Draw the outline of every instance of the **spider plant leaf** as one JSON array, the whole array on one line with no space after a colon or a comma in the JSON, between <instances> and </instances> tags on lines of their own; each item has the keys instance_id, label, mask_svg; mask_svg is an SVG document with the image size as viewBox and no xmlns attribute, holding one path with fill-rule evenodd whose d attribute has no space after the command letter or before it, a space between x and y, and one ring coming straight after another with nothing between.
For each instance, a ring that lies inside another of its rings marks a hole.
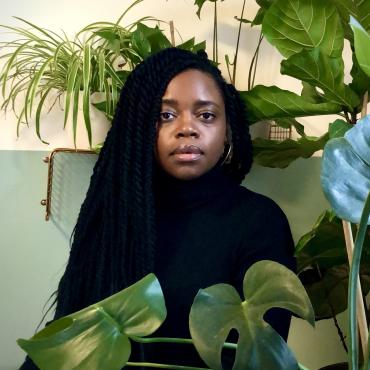
<instances>
[{"instance_id":1,"label":"spider plant leaf","mask_svg":"<svg viewBox=\"0 0 370 370\"><path fill-rule=\"evenodd\" d=\"M6 86L6 82L8 79L9 74L10 70L14 67L14 62L17 58L19 54L21 54L24 49L27 48L31 41L27 41L22 45L20 46L13 52L11 57L6 61L5 65L5 69L3 73L1 74L0 78L0 82L2 85L2 96L5 97Z\"/></svg>"},{"instance_id":2,"label":"spider plant leaf","mask_svg":"<svg viewBox=\"0 0 370 370\"><path fill-rule=\"evenodd\" d=\"M116 82L118 87L121 88L122 88L123 84L123 82L119 75L108 62L106 62L105 67L106 67L106 71L111 78ZM120 71L118 72L122 72L124 71Z\"/></svg>"},{"instance_id":3,"label":"spider plant leaf","mask_svg":"<svg viewBox=\"0 0 370 370\"><path fill-rule=\"evenodd\" d=\"M105 97L106 101L107 115L112 115L112 113L111 106L112 108L111 99L111 94L110 87L108 81L109 80L104 80L105 90Z\"/></svg>"},{"instance_id":4,"label":"spider plant leaf","mask_svg":"<svg viewBox=\"0 0 370 370\"><path fill-rule=\"evenodd\" d=\"M336 214L343 219L355 223L359 223L364 203L370 188L370 115L369 115L358 121L356 125L345 133L344 137L331 140L325 145L322 164L321 181L324 192ZM370 225L370 218L368 222Z\"/></svg>"},{"instance_id":5,"label":"spider plant leaf","mask_svg":"<svg viewBox=\"0 0 370 370\"><path fill-rule=\"evenodd\" d=\"M131 351L130 336L144 336L152 334L162 323L167 315L162 291L158 281L153 274L149 274L135 284L101 301L82 310L57 320L52 323L28 340L18 339L18 343L29 355L38 367L43 370L67 369L82 370L118 370L124 367L130 356Z\"/></svg>"},{"instance_id":6,"label":"spider plant leaf","mask_svg":"<svg viewBox=\"0 0 370 370\"><path fill-rule=\"evenodd\" d=\"M49 57L42 65L40 69L33 77L30 84L31 88L29 98L29 113L31 116L33 105L34 99L36 95L38 88L40 82L43 76L45 71L49 66L53 60L53 57ZM26 110L26 118L27 116L27 108Z\"/></svg>"},{"instance_id":7,"label":"spider plant leaf","mask_svg":"<svg viewBox=\"0 0 370 370\"><path fill-rule=\"evenodd\" d=\"M77 57L73 62L67 77L67 85L65 105L64 124L64 129L66 126L67 121L68 117L70 108L71 97L74 96L74 88L75 90L76 88L79 93L80 87L80 83L76 84L76 79L78 71L80 67L80 61Z\"/></svg>"},{"instance_id":8,"label":"spider plant leaf","mask_svg":"<svg viewBox=\"0 0 370 370\"><path fill-rule=\"evenodd\" d=\"M83 102L82 104L84 120L88 136L89 145L92 146L92 136L90 116L90 94L91 88L90 84L91 78L91 48L89 44L84 44L83 63Z\"/></svg>"},{"instance_id":9,"label":"spider plant leaf","mask_svg":"<svg viewBox=\"0 0 370 370\"><path fill-rule=\"evenodd\" d=\"M215 370L222 369L221 360L221 352L226 339L231 329L237 329L239 336L233 370L258 370L263 369L286 370L296 370L298 366L296 360L283 339L262 318L269 308L278 307L287 309L295 313L314 325L314 313L306 292L303 286L296 275L284 266L272 261L260 261L251 266L246 273L243 282L244 300L243 302L233 286L225 284L217 284L199 291L191 308L189 319L189 328L195 346L201 357L209 367Z\"/></svg>"},{"instance_id":10,"label":"spider plant leaf","mask_svg":"<svg viewBox=\"0 0 370 370\"><path fill-rule=\"evenodd\" d=\"M126 8L126 9L120 16L117 20L115 24L115 25L119 25L119 24L126 14L135 6L143 1L144 0L136 0L131 4L130 5L130 6Z\"/></svg>"},{"instance_id":11,"label":"spider plant leaf","mask_svg":"<svg viewBox=\"0 0 370 370\"><path fill-rule=\"evenodd\" d=\"M99 79L99 91L103 91L104 86L105 70L105 63L106 65L104 51L103 49L99 51L98 56L98 61Z\"/></svg>"},{"instance_id":12,"label":"spider plant leaf","mask_svg":"<svg viewBox=\"0 0 370 370\"><path fill-rule=\"evenodd\" d=\"M40 129L40 120L42 108L47 97L49 93L52 89L52 87L49 87L43 95L40 100L37 107L35 119L36 127L36 132L39 139L45 144L50 144L41 138Z\"/></svg>"},{"instance_id":13,"label":"spider plant leaf","mask_svg":"<svg viewBox=\"0 0 370 370\"><path fill-rule=\"evenodd\" d=\"M73 131L74 147L76 148L77 128L78 114L79 102L80 88L82 79L82 75L78 75L76 79L76 80L73 91L73 112L72 119Z\"/></svg>"},{"instance_id":14,"label":"spider plant leaf","mask_svg":"<svg viewBox=\"0 0 370 370\"><path fill-rule=\"evenodd\" d=\"M24 23L25 23L35 29L48 38L53 42L55 46L59 44L60 40L55 39L51 34L51 32L49 32L42 28L22 18L18 17L15 16L14 18L19 20Z\"/></svg>"},{"instance_id":15,"label":"spider plant leaf","mask_svg":"<svg viewBox=\"0 0 370 370\"><path fill-rule=\"evenodd\" d=\"M112 97L112 112L114 112L115 111L118 100L118 92L117 85L115 80L113 80L111 81Z\"/></svg>"},{"instance_id":16,"label":"spider plant leaf","mask_svg":"<svg viewBox=\"0 0 370 370\"><path fill-rule=\"evenodd\" d=\"M20 136L20 132L19 134L20 129L20 125L22 121L23 116L24 118L25 107L23 107L20 114L17 119L17 138Z\"/></svg>"}]
</instances>

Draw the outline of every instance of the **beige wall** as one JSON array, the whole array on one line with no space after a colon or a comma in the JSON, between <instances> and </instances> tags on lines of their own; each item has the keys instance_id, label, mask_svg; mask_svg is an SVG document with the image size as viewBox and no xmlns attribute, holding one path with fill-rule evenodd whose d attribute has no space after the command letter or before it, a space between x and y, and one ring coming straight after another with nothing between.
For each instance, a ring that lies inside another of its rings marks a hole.
<instances>
[{"instance_id":1,"label":"beige wall","mask_svg":"<svg viewBox=\"0 0 370 370\"><path fill-rule=\"evenodd\" d=\"M66 0L58 2L49 2L45 0L14 0L7 3L0 13L0 24L21 26L21 22L11 17L14 16L24 18L39 26L58 32L64 30L71 37L84 26L95 21L115 21L132 1L126 0L106 0L101 2ZM145 15L151 15L165 21L173 20L178 31L184 39L196 36L198 41L207 40L208 44L207 50L211 56L212 50L213 4L207 1L203 7L201 21L195 14L196 8L193 0L145 0L130 11L124 19L122 24L127 24ZM279 71L281 58L278 52L264 40L262 45L256 81L257 84L273 85L299 92L301 86L295 79L280 75ZM30 128L22 127L20 139L16 139L16 119L10 111L7 115L0 111L0 149L31 150L49 150L49 147L41 143L36 137L32 123ZM219 3L219 47L220 61L224 61L224 55L228 53L231 59L235 49L238 23L233 17L241 13L242 0L228 0ZM50 147L69 147L73 146L70 124L63 132L63 115L57 105L50 114L45 114L42 120L42 136L51 143ZM251 58L255 49L259 32L259 27L251 28L244 24L240 45L240 51L237 84L237 89L246 89L247 76ZM331 118L316 117L300 119L305 125L308 134L319 135L325 130ZM94 144L103 141L105 133L109 125L99 112L93 112L93 120ZM258 8L254 0L247 0L245 18L252 19ZM79 147L87 147L87 142L86 134L81 124ZM0 41L11 39L11 35L0 33ZM221 67L227 77L224 63ZM168 30L168 25L163 25L164 29ZM180 41L178 34L175 41Z\"/></svg>"}]
</instances>

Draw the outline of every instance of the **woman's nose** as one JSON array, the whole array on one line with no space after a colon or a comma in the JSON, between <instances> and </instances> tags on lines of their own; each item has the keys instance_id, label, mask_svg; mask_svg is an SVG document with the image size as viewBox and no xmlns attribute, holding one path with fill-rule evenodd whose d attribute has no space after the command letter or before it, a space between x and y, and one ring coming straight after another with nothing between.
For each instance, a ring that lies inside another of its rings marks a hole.
<instances>
[{"instance_id":1,"label":"woman's nose","mask_svg":"<svg viewBox=\"0 0 370 370\"><path fill-rule=\"evenodd\" d=\"M191 137L198 138L199 136L199 132L195 124L191 115L187 115L179 119L177 130L175 135L177 138L186 137Z\"/></svg>"}]
</instances>

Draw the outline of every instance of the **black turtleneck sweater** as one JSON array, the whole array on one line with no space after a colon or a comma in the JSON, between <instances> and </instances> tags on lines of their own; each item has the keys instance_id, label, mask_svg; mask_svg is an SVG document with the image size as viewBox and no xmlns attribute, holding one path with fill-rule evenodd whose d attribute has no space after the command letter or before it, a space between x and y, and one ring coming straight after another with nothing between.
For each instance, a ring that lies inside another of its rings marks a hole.
<instances>
[{"instance_id":1,"label":"black turtleneck sweater","mask_svg":"<svg viewBox=\"0 0 370 370\"><path fill-rule=\"evenodd\" d=\"M222 167L218 166L200 177L190 181L178 180L160 171L156 172L155 185L157 220L157 243L154 272L160 281L166 301L167 317L162 326L152 336L189 338L188 319L190 308L194 298L200 288L205 288L218 283L228 283L235 286L242 298L242 284L245 272L254 262L265 259L274 260L295 271L294 248L290 230L286 217L279 207L270 199L240 186L225 174ZM137 354L138 347L133 342L133 354L129 361L141 361L203 367L207 367L191 345L169 344L144 344L141 356ZM273 309L265 317L278 333L286 339L288 334L290 315L286 310ZM223 352L224 369L232 369L233 352ZM37 369L29 359L22 365L22 370Z\"/></svg>"},{"instance_id":2,"label":"black turtleneck sweater","mask_svg":"<svg viewBox=\"0 0 370 370\"><path fill-rule=\"evenodd\" d=\"M205 288L218 283L233 284L242 298L242 284L245 272L256 261L267 259L276 261L295 271L294 247L289 225L283 212L271 199L251 191L239 185L226 175L222 167L217 166L197 179L186 181L178 180L162 172L157 173L155 184L158 238L154 271L161 284L166 302L167 317L164 323L153 336L190 338L188 323L189 311L194 298L200 288ZM145 344L145 361L152 362L182 365L206 367L191 345L169 344ZM265 318L286 340L288 333L290 317L288 312L280 309L273 309ZM225 359L225 368L231 368L231 354L229 360Z\"/></svg>"}]
</instances>

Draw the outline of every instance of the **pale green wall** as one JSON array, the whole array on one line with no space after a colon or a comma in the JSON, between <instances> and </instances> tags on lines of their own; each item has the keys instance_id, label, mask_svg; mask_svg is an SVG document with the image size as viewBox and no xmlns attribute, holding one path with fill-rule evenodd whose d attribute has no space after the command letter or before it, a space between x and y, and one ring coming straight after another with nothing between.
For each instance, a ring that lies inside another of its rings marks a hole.
<instances>
[{"instance_id":1,"label":"pale green wall","mask_svg":"<svg viewBox=\"0 0 370 370\"><path fill-rule=\"evenodd\" d=\"M14 343L17 337L30 337L41 318L44 304L55 288L63 270L68 254L68 239L77 215L80 204L87 186L94 158L86 155L57 155L55 166L55 178L53 192L53 210L54 218L48 222L44 222L44 209L40 204L46 193L47 165L41 161L48 152L22 151L0 151L0 202L1 206L0 227L0 293L2 298L0 308L0 370L15 370L23 358L23 354ZM303 233L309 230L319 214L326 206L319 184L320 158L315 158L308 160L300 160L284 170L255 167L248 177L247 184L252 189L271 196L287 213L295 239ZM289 339L289 343L302 363L314 370L323 365L344 359L335 330L330 321L319 323L318 330L313 331L302 320L294 319Z\"/></svg>"}]
</instances>

